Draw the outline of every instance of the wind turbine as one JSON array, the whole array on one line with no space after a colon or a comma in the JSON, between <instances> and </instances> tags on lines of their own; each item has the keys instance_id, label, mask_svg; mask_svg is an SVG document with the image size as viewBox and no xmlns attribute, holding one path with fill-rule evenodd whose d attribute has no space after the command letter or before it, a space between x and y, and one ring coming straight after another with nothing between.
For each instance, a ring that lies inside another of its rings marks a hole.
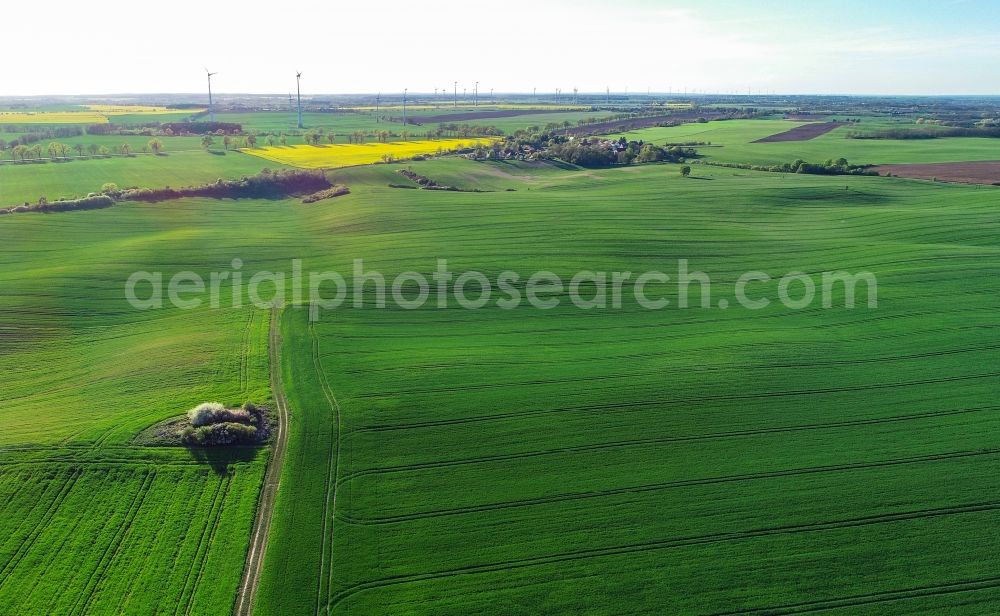
<instances>
[{"instance_id":1,"label":"wind turbine","mask_svg":"<svg viewBox=\"0 0 1000 616\"><path fill-rule=\"evenodd\" d=\"M454 107L457 108L458 101L457 92L457 81L455 81L454 84Z\"/></svg>"},{"instance_id":2,"label":"wind turbine","mask_svg":"<svg viewBox=\"0 0 1000 616\"><path fill-rule=\"evenodd\" d=\"M375 122L378 123L379 121L379 110L380 96L380 92L376 94L375 105Z\"/></svg>"},{"instance_id":3,"label":"wind turbine","mask_svg":"<svg viewBox=\"0 0 1000 616\"><path fill-rule=\"evenodd\" d=\"M300 71L296 72L297 88L297 92L298 114L297 126L299 129L303 128L302 113L301 99L300 80L303 73Z\"/></svg>"},{"instance_id":4,"label":"wind turbine","mask_svg":"<svg viewBox=\"0 0 1000 616\"><path fill-rule=\"evenodd\" d=\"M404 131L407 124L406 106L407 102L407 95L408 89L404 87L403 100L403 119Z\"/></svg>"},{"instance_id":5,"label":"wind turbine","mask_svg":"<svg viewBox=\"0 0 1000 616\"><path fill-rule=\"evenodd\" d=\"M478 81L475 82L474 91L474 106L478 106Z\"/></svg>"},{"instance_id":6,"label":"wind turbine","mask_svg":"<svg viewBox=\"0 0 1000 616\"><path fill-rule=\"evenodd\" d=\"M214 122L215 119L213 106L211 84L211 80L212 76L218 74L217 72L210 72L206 66L205 70L207 75L208 86L209 108L209 113L210 121Z\"/></svg>"}]
</instances>

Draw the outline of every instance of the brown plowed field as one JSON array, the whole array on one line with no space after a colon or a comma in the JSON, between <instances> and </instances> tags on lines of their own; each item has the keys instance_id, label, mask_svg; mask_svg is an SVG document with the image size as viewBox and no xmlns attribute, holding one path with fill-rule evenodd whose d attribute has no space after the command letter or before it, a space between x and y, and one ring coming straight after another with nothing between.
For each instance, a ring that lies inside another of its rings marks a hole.
<instances>
[{"instance_id":1,"label":"brown plowed field","mask_svg":"<svg viewBox=\"0 0 1000 616\"><path fill-rule=\"evenodd\" d=\"M934 179L950 182L981 184L1000 184L1000 161L974 161L970 162L894 164L877 166L872 169L883 175L890 173L894 176L916 179Z\"/></svg>"},{"instance_id":2,"label":"brown plowed field","mask_svg":"<svg viewBox=\"0 0 1000 616\"><path fill-rule=\"evenodd\" d=\"M755 143L777 142L804 141L813 139L829 132L843 125L841 122L827 122L825 123L812 123L801 126L757 140Z\"/></svg>"}]
</instances>

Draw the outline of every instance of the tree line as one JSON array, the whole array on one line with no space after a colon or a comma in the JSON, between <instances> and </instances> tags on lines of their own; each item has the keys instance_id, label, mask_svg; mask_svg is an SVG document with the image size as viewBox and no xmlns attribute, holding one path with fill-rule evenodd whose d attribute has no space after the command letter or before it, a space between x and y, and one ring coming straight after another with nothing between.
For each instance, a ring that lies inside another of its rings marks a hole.
<instances>
[{"instance_id":1,"label":"tree line","mask_svg":"<svg viewBox=\"0 0 1000 616\"><path fill-rule=\"evenodd\" d=\"M30 146L19 144L9 148L9 160L20 163L33 162L40 162L47 159L52 160L70 160L74 152L76 158L91 157L106 157L114 155L129 156L133 155L133 146L126 143L111 148L102 145L78 143L71 145L58 142L50 142L44 149L41 143L36 143ZM166 150L163 144L159 139L153 139L142 146L141 151L145 153L160 154ZM3 152L8 144L0 140L0 160L4 159Z\"/></svg>"}]
</instances>

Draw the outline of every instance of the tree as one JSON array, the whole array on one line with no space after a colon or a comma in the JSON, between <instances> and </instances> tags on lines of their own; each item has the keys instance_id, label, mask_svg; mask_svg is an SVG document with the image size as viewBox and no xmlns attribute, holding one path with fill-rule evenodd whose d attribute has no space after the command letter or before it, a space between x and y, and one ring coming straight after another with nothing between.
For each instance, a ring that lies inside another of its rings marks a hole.
<instances>
[{"instance_id":1,"label":"tree","mask_svg":"<svg viewBox=\"0 0 1000 616\"><path fill-rule=\"evenodd\" d=\"M214 143L214 138L210 135L204 135L201 140L201 145L204 150L209 150Z\"/></svg>"},{"instance_id":2,"label":"tree","mask_svg":"<svg viewBox=\"0 0 1000 616\"><path fill-rule=\"evenodd\" d=\"M131 148L130 148L129 144L125 143L120 146L120 149L121 153L125 156L130 156L131 152Z\"/></svg>"},{"instance_id":3,"label":"tree","mask_svg":"<svg viewBox=\"0 0 1000 616\"><path fill-rule=\"evenodd\" d=\"M87 148L88 152L93 156L94 156L98 153L99 147L97 144L92 143L87 146Z\"/></svg>"},{"instance_id":4,"label":"tree","mask_svg":"<svg viewBox=\"0 0 1000 616\"><path fill-rule=\"evenodd\" d=\"M76 152L78 156L83 156L83 155L85 148L84 144L80 143L75 143L77 144L74 144L73 148Z\"/></svg>"},{"instance_id":5,"label":"tree","mask_svg":"<svg viewBox=\"0 0 1000 616\"><path fill-rule=\"evenodd\" d=\"M647 143L641 147L635 161L642 163L647 163L660 161L664 159L666 154L664 150L656 145Z\"/></svg>"},{"instance_id":6,"label":"tree","mask_svg":"<svg viewBox=\"0 0 1000 616\"><path fill-rule=\"evenodd\" d=\"M281 134L280 137L280 143L283 147L287 145L287 137L285 134Z\"/></svg>"},{"instance_id":7,"label":"tree","mask_svg":"<svg viewBox=\"0 0 1000 616\"><path fill-rule=\"evenodd\" d=\"M147 145L154 154L159 155L163 150L163 144L159 139L154 139L149 141Z\"/></svg>"},{"instance_id":8,"label":"tree","mask_svg":"<svg viewBox=\"0 0 1000 616\"><path fill-rule=\"evenodd\" d=\"M271 147L274 147L276 142L275 137L272 135L268 135L266 139L267 145Z\"/></svg>"},{"instance_id":9,"label":"tree","mask_svg":"<svg viewBox=\"0 0 1000 616\"><path fill-rule=\"evenodd\" d=\"M336 140L336 135L332 132L327 135L327 139L330 144L334 144Z\"/></svg>"},{"instance_id":10,"label":"tree","mask_svg":"<svg viewBox=\"0 0 1000 616\"><path fill-rule=\"evenodd\" d=\"M253 134L251 134L246 137L247 146L251 148L256 148L257 142L257 137Z\"/></svg>"},{"instance_id":11,"label":"tree","mask_svg":"<svg viewBox=\"0 0 1000 616\"><path fill-rule=\"evenodd\" d=\"M689 165L685 165L680 168L680 172L681 176L686 177L690 176L691 172L691 168Z\"/></svg>"},{"instance_id":12,"label":"tree","mask_svg":"<svg viewBox=\"0 0 1000 616\"><path fill-rule=\"evenodd\" d=\"M228 151L229 150L232 143L232 138L228 135L223 136L223 141L224 149Z\"/></svg>"}]
</instances>

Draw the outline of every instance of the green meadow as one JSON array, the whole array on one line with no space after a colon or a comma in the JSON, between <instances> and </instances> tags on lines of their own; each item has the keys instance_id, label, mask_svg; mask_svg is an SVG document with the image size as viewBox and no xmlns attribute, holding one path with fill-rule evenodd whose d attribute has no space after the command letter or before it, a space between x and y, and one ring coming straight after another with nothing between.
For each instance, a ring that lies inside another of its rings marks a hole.
<instances>
[{"instance_id":1,"label":"green meadow","mask_svg":"<svg viewBox=\"0 0 1000 616\"><path fill-rule=\"evenodd\" d=\"M752 143L758 139L782 132L803 124L784 120L731 120L667 127L657 127L622 133L628 140L641 140L658 144L667 143L700 142L711 143L711 147L698 147L699 153L708 160L729 163L749 163L759 165L775 165L800 159L816 163L831 159L846 158L852 164L880 164L972 161L977 160L1000 160L1000 139L959 137L917 140L847 139L848 133L872 130L866 123L845 125L817 138L806 141Z\"/></svg>"},{"instance_id":2,"label":"green meadow","mask_svg":"<svg viewBox=\"0 0 1000 616\"><path fill-rule=\"evenodd\" d=\"M167 186L180 187L213 182L220 178L231 179L254 174L267 167L276 168L282 165L234 151L225 152L218 146L210 152L199 149L175 151L169 138L163 138L167 148L162 156L139 153L129 157L115 156L108 158L83 159L54 162L19 164L0 164L0 205L14 205L25 202L35 203L42 195L51 200L76 197L99 191L104 183L114 183L121 187L135 186L152 188Z\"/></svg>"},{"instance_id":3,"label":"green meadow","mask_svg":"<svg viewBox=\"0 0 1000 616\"><path fill-rule=\"evenodd\" d=\"M203 401L270 403L269 375L279 369L291 409L289 436L254 614L687 613L997 613L1000 467L995 283L1000 265L996 189L880 178L790 175L694 165L693 178L666 163L595 170L541 162L480 162L444 159L330 171L352 194L327 201L190 199L53 214L22 213L0 217L0 404L4 410L0 459L0 614L225 614L234 609L269 448L206 449L150 446L139 435ZM579 271L677 273L679 258L712 277L707 306L693 284L691 308L680 309L676 283L648 285L647 294L670 300L663 310L642 309L626 283L621 308L577 309L563 290L551 310L458 307L376 308L374 288L357 289L364 308L348 303L309 322L306 300L289 299L283 308L253 307L248 289L223 282L221 307L134 309L124 298L125 281L135 271L200 274L233 270L238 258L244 283L257 272L289 272L293 258L307 271L351 272L355 258L390 281L404 271L430 275L441 258L453 272L553 272L567 280ZM763 163L847 157L852 163L987 159L993 140L846 141L843 128L810 142L751 144L799 123L750 119L644 130L626 136L660 142L711 141L699 150L711 161ZM84 194L112 181L122 186L184 186L252 173L271 163L237 153L209 153L180 144L163 155L0 166L0 204ZM878 307L866 307L864 284L853 309L837 287L829 307L786 308L777 301L780 276L841 270L876 274ZM751 294L773 301L753 311L734 301L734 282L747 271L766 271L774 280L754 283ZM396 170L407 167L442 183L486 192L411 191ZM219 115L262 131L289 121L286 114ZM269 311L279 309L280 366L268 363ZM364 115L332 115L328 129L352 131Z\"/></svg>"}]
</instances>

